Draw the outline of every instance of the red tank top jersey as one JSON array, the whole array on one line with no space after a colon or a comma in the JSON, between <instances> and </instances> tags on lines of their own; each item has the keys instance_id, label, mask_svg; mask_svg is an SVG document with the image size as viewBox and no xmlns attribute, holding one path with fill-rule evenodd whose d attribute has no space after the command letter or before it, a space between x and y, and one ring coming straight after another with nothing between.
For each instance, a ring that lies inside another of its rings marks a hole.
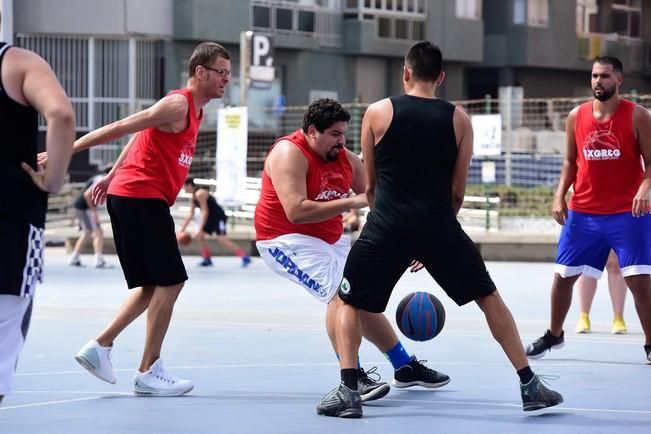
<instances>
[{"instance_id":1,"label":"red tank top jersey","mask_svg":"<svg viewBox=\"0 0 651 434\"><path fill-rule=\"evenodd\" d=\"M164 200L169 206L173 205L184 182L187 177L194 153L199 128L203 114L203 109L197 117L191 89L186 88L172 91L167 95L178 94L184 95L188 102L188 124L185 130L178 133L165 132L155 128L148 128L138 133L130 151L122 165L118 170L108 189L108 194L137 198L154 198Z\"/></svg>"},{"instance_id":2,"label":"red tank top jersey","mask_svg":"<svg viewBox=\"0 0 651 434\"><path fill-rule=\"evenodd\" d=\"M577 172L573 188L573 193L568 207L575 211L601 215L631 212L633 199L644 177L641 156L632 125L632 117L635 106L633 102L622 99L611 119L600 123L594 118L592 102L583 103L579 108L576 120L575 137L577 152Z\"/></svg>"},{"instance_id":3,"label":"red tank top jersey","mask_svg":"<svg viewBox=\"0 0 651 434\"><path fill-rule=\"evenodd\" d=\"M255 210L254 219L257 240L267 240L291 233L296 233L311 236L333 244L342 236L343 231L342 216L338 215L321 222L301 224L293 224L288 220L271 180L263 169L261 191L260 198ZM271 149L281 140L287 140L295 144L301 151L308 161L308 170L306 179L307 199L315 201L329 201L347 196L352 184L352 169L345 152L340 152L338 160L331 162L326 162L314 153L309 146L300 128L290 135L278 139Z\"/></svg>"}]
</instances>

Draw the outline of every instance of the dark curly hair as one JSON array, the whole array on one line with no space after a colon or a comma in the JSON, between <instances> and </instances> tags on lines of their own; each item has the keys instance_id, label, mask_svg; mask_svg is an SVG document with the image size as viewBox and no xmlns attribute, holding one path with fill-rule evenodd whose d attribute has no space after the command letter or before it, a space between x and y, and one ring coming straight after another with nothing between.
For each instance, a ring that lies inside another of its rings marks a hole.
<instances>
[{"instance_id":1,"label":"dark curly hair","mask_svg":"<svg viewBox=\"0 0 651 434\"><path fill-rule=\"evenodd\" d=\"M326 98L322 98L315 101L309 106L304 116L302 130L307 133L309 126L313 124L317 131L321 133L326 129L330 127L335 123L340 121L347 122L350 120L350 114L340 103L335 100Z\"/></svg>"}]
</instances>

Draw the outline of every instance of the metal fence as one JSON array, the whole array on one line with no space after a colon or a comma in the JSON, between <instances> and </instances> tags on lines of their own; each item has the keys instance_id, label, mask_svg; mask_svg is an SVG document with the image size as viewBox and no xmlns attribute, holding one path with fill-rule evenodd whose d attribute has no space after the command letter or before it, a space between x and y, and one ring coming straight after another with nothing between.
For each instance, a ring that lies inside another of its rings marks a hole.
<instances>
[{"instance_id":1,"label":"metal fence","mask_svg":"<svg viewBox=\"0 0 651 434\"><path fill-rule=\"evenodd\" d=\"M502 144L502 154L492 157L474 157L470 168L467 195L475 198L464 205L465 213L474 217L465 223L469 225L494 229L540 232L553 232L558 230L549 216L553 194L559 178L565 147L565 120L570 110L588 98L523 99L507 102L496 99L485 99L454 102L470 115L485 114L502 114L503 119ZM267 151L276 139L301 127L305 106L288 107L281 112L272 108L249 107L255 114L255 118L267 118L265 125L273 125L273 128L255 128L250 126L247 165L248 176L259 177ZM192 168L192 175L207 178L215 178L216 131L201 131ZM359 131L362 117L368 105L352 103L344 105L351 113L346 145L355 152L360 152ZM483 161L495 162L495 183L482 184L481 167ZM625 95L647 108L651 108L651 95ZM476 198L500 198L496 201L477 200ZM484 216L474 210L481 210L492 214Z\"/></svg>"}]
</instances>

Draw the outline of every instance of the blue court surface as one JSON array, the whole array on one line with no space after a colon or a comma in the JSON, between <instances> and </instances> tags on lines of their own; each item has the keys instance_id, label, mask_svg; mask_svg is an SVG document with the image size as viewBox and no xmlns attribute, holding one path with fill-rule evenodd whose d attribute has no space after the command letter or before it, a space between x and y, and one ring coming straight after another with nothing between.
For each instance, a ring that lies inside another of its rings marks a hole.
<instances>
[{"instance_id":1,"label":"blue court surface","mask_svg":"<svg viewBox=\"0 0 651 434\"><path fill-rule=\"evenodd\" d=\"M197 268L198 257L185 258L190 278L178 302L162 353L167 367L177 376L193 380L196 388L187 396L176 398L141 398L131 394L131 380L140 360L145 328L144 317L134 323L116 340L113 358L119 382L115 385L106 384L87 373L72 359L77 350L104 327L128 293L119 266L105 270L69 267L63 250L52 248L47 251L45 281L38 289L32 325L18 368L14 392L0 404L0 433L304 433L506 433L651 433L651 366L645 364L642 332L629 295L625 315L630 333L616 336L610 334L611 309L605 279L600 282L592 313L593 333L579 336L573 333L577 310L575 302L567 319L565 347L531 364L538 374L559 377L548 382L565 396L565 404L537 416L522 412L517 376L488 330L479 308L473 304L458 309L424 272L405 275L399 283L387 311L392 323L396 305L407 292L429 289L444 302L448 320L440 336L424 344L402 340L408 350L434 368L452 376L451 384L437 390L393 389L387 397L364 406L364 418L352 420L316 416L315 407L321 397L339 382L339 369L323 325L325 308L297 286L268 271L258 257L247 270L239 267L239 258L217 258L212 269ZM488 263L488 268L515 317L526 344L547 328L552 263ZM368 343L362 344L361 361L366 369L376 365L386 382L391 380L392 368L384 356ZM108 261L117 265L117 258L109 256Z\"/></svg>"}]
</instances>

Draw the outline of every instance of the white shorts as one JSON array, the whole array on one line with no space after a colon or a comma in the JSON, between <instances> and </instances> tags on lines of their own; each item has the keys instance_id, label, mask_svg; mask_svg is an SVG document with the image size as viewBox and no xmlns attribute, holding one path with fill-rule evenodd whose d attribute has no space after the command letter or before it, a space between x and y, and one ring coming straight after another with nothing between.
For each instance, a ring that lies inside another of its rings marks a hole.
<instances>
[{"instance_id":1,"label":"white shorts","mask_svg":"<svg viewBox=\"0 0 651 434\"><path fill-rule=\"evenodd\" d=\"M270 268L278 274L300 285L321 302L327 303L334 297L342 280L345 263L351 247L351 238L345 234L334 244L330 244L318 238L300 234L286 234L271 240L266 240L255 242L261 257L267 265Z\"/></svg>"},{"instance_id":2,"label":"white shorts","mask_svg":"<svg viewBox=\"0 0 651 434\"><path fill-rule=\"evenodd\" d=\"M14 374L18 359L19 354L22 349L30 322L32 303L33 299L29 296L23 297L0 294L0 395L8 395L12 387Z\"/></svg>"}]
</instances>

